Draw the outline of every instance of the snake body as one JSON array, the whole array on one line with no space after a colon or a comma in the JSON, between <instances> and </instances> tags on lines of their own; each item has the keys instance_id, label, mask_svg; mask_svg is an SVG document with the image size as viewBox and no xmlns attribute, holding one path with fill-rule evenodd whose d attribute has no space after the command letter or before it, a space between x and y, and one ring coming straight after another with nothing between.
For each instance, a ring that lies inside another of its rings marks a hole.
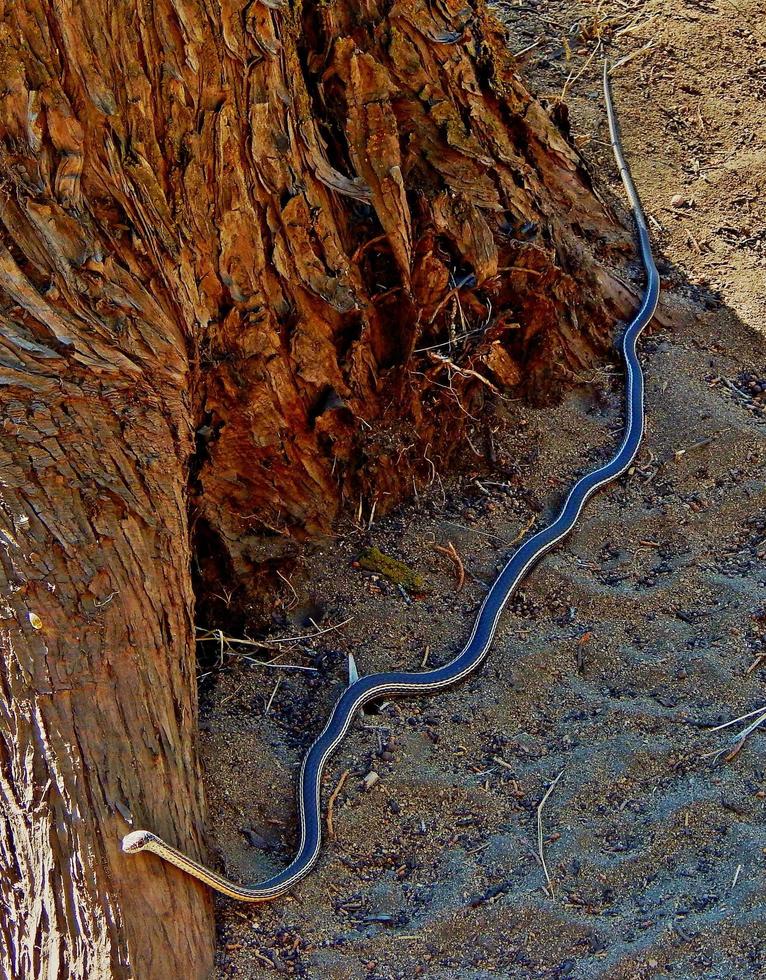
<instances>
[{"instance_id":1,"label":"snake body","mask_svg":"<svg viewBox=\"0 0 766 980\"><path fill-rule=\"evenodd\" d=\"M360 677L348 686L338 698L325 726L304 757L299 780L298 802L301 830L300 844L293 860L284 870L261 882L248 887L237 884L198 863L151 832L139 829L123 837L124 852L150 851L227 896L246 902L265 902L287 892L311 870L319 856L322 834L320 785L324 766L347 732L357 712L373 699L434 693L460 682L480 666L490 650L501 612L532 565L571 532L587 500L603 485L610 483L626 471L635 458L644 431L644 394L643 377L636 351L636 340L655 312L661 283L653 258L645 215L621 148L618 128L611 96L607 63L604 67L604 91L613 153L634 215L646 280L641 306L622 334L620 347L626 370L626 421L623 442L610 461L577 480L555 521L526 540L506 563L491 586L478 613L468 641L458 655L443 666L420 672L393 671Z\"/></svg>"}]
</instances>

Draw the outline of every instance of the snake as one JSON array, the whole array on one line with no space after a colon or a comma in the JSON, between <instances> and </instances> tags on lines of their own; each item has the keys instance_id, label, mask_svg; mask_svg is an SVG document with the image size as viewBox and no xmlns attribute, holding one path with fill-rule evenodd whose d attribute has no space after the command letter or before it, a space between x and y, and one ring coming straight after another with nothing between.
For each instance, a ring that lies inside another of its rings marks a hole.
<instances>
[{"instance_id":1,"label":"snake","mask_svg":"<svg viewBox=\"0 0 766 980\"><path fill-rule=\"evenodd\" d=\"M603 87L612 151L634 218L646 278L640 307L623 331L619 345L625 368L625 425L622 443L609 461L581 477L571 489L556 519L523 542L507 561L488 590L475 619L469 639L458 654L445 665L417 672L393 671L357 676L353 658L349 658L349 683L338 698L325 725L303 758L298 785L298 811L300 822L300 842L294 858L282 871L254 885L243 886L209 869L148 830L136 830L123 837L122 848L125 853L151 852L222 894L244 902L267 902L289 891L310 872L318 859L322 840L321 783L324 767L347 733L356 714L370 701L395 697L434 694L459 683L477 670L489 653L502 611L531 567L572 531L588 499L600 488L621 476L634 462L644 431L644 380L637 354L637 339L656 311L661 281L652 254L650 237L644 211L623 152L611 91L609 64L604 60Z\"/></svg>"}]
</instances>

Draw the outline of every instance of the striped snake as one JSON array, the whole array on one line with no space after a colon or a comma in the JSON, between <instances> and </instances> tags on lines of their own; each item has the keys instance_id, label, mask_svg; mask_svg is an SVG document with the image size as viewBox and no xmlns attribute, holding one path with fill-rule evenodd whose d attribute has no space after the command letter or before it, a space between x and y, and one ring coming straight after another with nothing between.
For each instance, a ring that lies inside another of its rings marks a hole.
<instances>
[{"instance_id":1,"label":"striped snake","mask_svg":"<svg viewBox=\"0 0 766 980\"><path fill-rule=\"evenodd\" d=\"M608 65L605 61L603 81L612 149L634 215L646 280L641 306L623 333L620 347L626 370L626 423L622 444L609 462L580 478L572 488L556 520L526 540L510 558L489 589L476 618L470 637L460 653L444 666L420 672L393 671L358 677L351 657L349 684L339 697L324 728L303 759L298 788L298 807L301 829L300 843L294 859L285 869L266 880L246 888L201 865L154 834L143 829L126 834L121 845L126 853L150 851L221 893L244 902L265 902L286 893L312 869L319 855L322 835L320 785L324 766L349 729L355 714L367 703L375 699L433 693L458 683L477 669L488 655L501 613L516 588L533 564L571 532L585 504L594 492L626 472L636 455L644 430L643 376L636 352L636 340L655 312L661 283L654 263L645 215L622 150L611 94Z\"/></svg>"}]
</instances>

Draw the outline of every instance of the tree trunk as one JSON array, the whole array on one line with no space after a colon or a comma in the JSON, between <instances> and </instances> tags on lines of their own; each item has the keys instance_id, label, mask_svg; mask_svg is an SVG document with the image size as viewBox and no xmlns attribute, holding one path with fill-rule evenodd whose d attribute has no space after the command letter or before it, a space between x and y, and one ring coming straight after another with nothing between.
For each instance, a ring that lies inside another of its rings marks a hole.
<instances>
[{"instance_id":1,"label":"tree trunk","mask_svg":"<svg viewBox=\"0 0 766 980\"><path fill-rule=\"evenodd\" d=\"M41 326L57 316L31 288L5 321L2 366L5 419L0 435L0 566L2 650L0 680L0 974L14 978L129 977L132 965L138 977L207 977L211 971L211 899L193 881L158 863L140 868L119 853L120 840L133 818L165 829L201 853L204 813L195 743L196 697L194 679L192 602L184 472L190 448L189 414L179 390L185 374L182 340L169 320L147 338L166 354L152 377L112 349L64 341ZM6 251L1 283L8 292L23 280ZM28 317L26 303L37 303L38 322Z\"/></svg>"},{"instance_id":2,"label":"tree trunk","mask_svg":"<svg viewBox=\"0 0 766 980\"><path fill-rule=\"evenodd\" d=\"M270 572L304 539L328 532L344 507L381 513L449 460L482 400L510 387L544 397L571 379L603 349L625 291L600 265L629 246L629 239L596 198L579 160L544 110L523 88L500 30L479 0L326 0L322 3L278 0L131 0L106 6L91 0L18 0L0 5L0 251L1 545L0 774L0 966L13 977L205 977L211 970L213 933L209 896L188 878L149 856L124 859L118 848L131 820L204 857L204 808L196 750L192 572L207 615L252 616Z\"/></svg>"}]
</instances>

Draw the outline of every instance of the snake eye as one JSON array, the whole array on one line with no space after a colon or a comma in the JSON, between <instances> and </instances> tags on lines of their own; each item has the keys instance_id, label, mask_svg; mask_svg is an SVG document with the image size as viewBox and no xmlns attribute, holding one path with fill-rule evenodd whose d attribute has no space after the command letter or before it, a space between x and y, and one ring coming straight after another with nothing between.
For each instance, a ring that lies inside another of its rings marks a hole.
<instances>
[{"instance_id":1,"label":"snake eye","mask_svg":"<svg viewBox=\"0 0 766 980\"><path fill-rule=\"evenodd\" d=\"M150 840L152 836L148 831L139 830L130 833L124 836L121 846L124 853L133 853L142 850Z\"/></svg>"}]
</instances>

